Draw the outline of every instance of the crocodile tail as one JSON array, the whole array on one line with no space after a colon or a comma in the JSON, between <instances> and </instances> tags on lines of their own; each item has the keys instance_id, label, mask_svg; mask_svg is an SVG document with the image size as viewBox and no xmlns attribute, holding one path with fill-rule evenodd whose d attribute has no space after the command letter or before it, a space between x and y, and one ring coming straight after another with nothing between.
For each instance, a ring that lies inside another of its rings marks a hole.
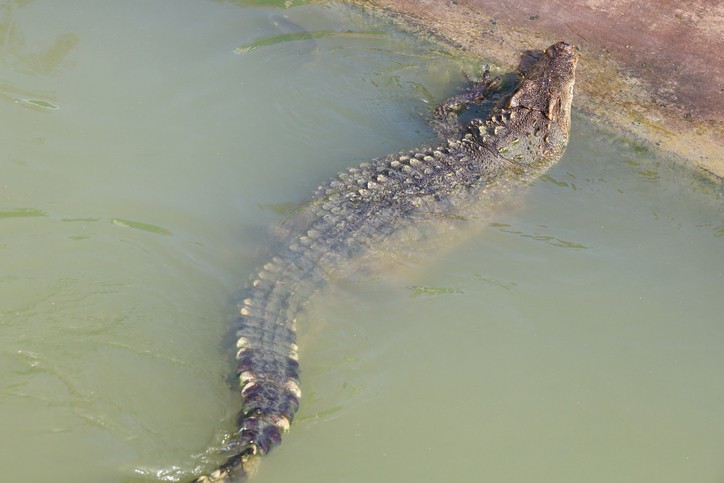
<instances>
[{"instance_id":1,"label":"crocodile tail","mask_svg":"<svg viewBox=\"0 0 724 483\"><path fill-rule=\"evenodd\" d=\"M237 329L237 369L243 402L237 421L237 429L224 451L231 456L215 472L193 481L205 483L239 481L251 477L257 468L260 458L281 443L282 436L289 428L298 409L301 396L294 318L301 302L298 296L303 290L292 291L281 279L295 278L288 271L280 268L281 262L277 258L263 269L254 281L250 296L241 303Z\"/></svg>"},{"instance_id":2,"label":"crocodile tail","mask_svg":"<svg viewBox=\"0 0 724 483\"><path fill-rule=\"evenodd\" d=\"M260 458L281 443L282 434L288 430L298 408L301 395L298 372L298 363L294 358L271 350L253 346L248 337L239 337L240 348L238 358L239 363L238 367L243 405L238 417L237 424L238 429L233 435L225 451L232 454L215 472L193 481L205 483L241 481L250 477L256 472Z\"/></svg>"}]
</instances>

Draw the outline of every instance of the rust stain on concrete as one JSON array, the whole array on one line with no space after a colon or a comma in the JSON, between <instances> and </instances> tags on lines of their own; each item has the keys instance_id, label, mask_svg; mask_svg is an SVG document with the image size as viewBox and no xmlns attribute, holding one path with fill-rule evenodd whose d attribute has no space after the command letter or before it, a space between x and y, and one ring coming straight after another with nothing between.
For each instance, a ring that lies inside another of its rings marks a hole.
<instances>
[{"instance_id":1,"label":"rust stain on concrete","mask_svg":"<svg viewBox=\"0 0 724 483\"><path fill-rule=\"evenodd\" d=\"M724 4L718 0L693 0L688 2L627 0L457 0L349 0L365 7L383 9L407 26L430 33L447 44L511 69L518 65L521 51L542 49L559 40L565 40L578 45L581 55L577 77L577 96L573 103L613 128L632 134L641 140L719 179L724 179L724 80L722 73L724 62Z\"/></svg>"}]
</instances>

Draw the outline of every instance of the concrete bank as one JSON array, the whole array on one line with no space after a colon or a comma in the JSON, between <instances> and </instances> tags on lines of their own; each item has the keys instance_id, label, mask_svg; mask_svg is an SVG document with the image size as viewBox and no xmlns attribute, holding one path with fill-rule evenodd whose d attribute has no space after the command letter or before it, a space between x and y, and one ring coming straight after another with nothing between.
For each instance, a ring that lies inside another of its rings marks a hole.
<instances>
[{"instance_id":1,"label":"concrete bank","mask_svg":"<svg viewBox=\"0 0 724 483\"><path fill-rule=\"evenodd\" d=\"M724 62L724 4L716 0L693 0L688 2L631 0L418 0L349 0L367 8L383 10L407 27L430 33L447 44L511 69L518 67L521 51L539 50L559 40L566 40L577 45L581 53L574 104L614 129L629 133L639 140L721 181L724 177L724 80L721 75Z\"/></svg>"}]
</instances>

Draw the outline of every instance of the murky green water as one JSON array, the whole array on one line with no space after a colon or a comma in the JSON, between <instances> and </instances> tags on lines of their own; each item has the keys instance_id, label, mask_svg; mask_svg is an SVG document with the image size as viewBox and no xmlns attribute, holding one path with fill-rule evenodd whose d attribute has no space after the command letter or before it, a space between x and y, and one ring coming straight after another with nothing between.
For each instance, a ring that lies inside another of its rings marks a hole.
<instances>
[{"instance_id":1,"label":"murky green water","mask_svg":"<svg viewBox=\"0 0 724 483\"><path fill-rule=\"evenodd\" d=\"M432 139L423 118L429 103L444 98L463 82L460 63L430 45L421 45L345 7L297 6L287 9L236 2L191 1L127 2L12 0L0 3L0 328L0 468L6 481L138 481L184 478L211 459L240 404L229 385L230 358L224 340L237 289L259 262L269 226L279 221L284 207L299 201L341 168ZM335 286L311 306L300 333L304 397L297 422L283 445L264 462L258 482L480 481L511 482L721 482L724 477L724 323L724 235L722 189L592 126L577 114L566 157L517 204L481 222L481 233L419 267Z\"/></svg>"}]
</instances>

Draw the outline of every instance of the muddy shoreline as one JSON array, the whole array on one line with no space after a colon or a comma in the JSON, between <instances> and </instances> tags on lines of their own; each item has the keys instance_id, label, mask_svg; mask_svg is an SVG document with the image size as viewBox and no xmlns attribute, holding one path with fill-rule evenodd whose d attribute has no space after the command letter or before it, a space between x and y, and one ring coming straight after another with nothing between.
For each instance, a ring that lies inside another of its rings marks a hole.
<instances>
[{"instance_id":1,"label":"muddy shoreline","mask_svg":"<svg viewBox=\"0 0 724 483\"><path fill-rule=\"evenodd\" d=\"M724 178L724 86L722 76L724 62L720 54L724 49L724 7L715 0L693 0L685 5L669 0L652 3L639 0L588 0L584 2L565 0L514 1L499 0L347 0L352 3L392 17L404 27L429 35L454 48L495 62L502 67L513 70L519 65L521 51L540 50L557 41L565 40L579 47L581 58L577 74L575 107L589 113L599 122L633 137L639 142L698 170L720 183Z\"/></svg>"}]
</instances>

